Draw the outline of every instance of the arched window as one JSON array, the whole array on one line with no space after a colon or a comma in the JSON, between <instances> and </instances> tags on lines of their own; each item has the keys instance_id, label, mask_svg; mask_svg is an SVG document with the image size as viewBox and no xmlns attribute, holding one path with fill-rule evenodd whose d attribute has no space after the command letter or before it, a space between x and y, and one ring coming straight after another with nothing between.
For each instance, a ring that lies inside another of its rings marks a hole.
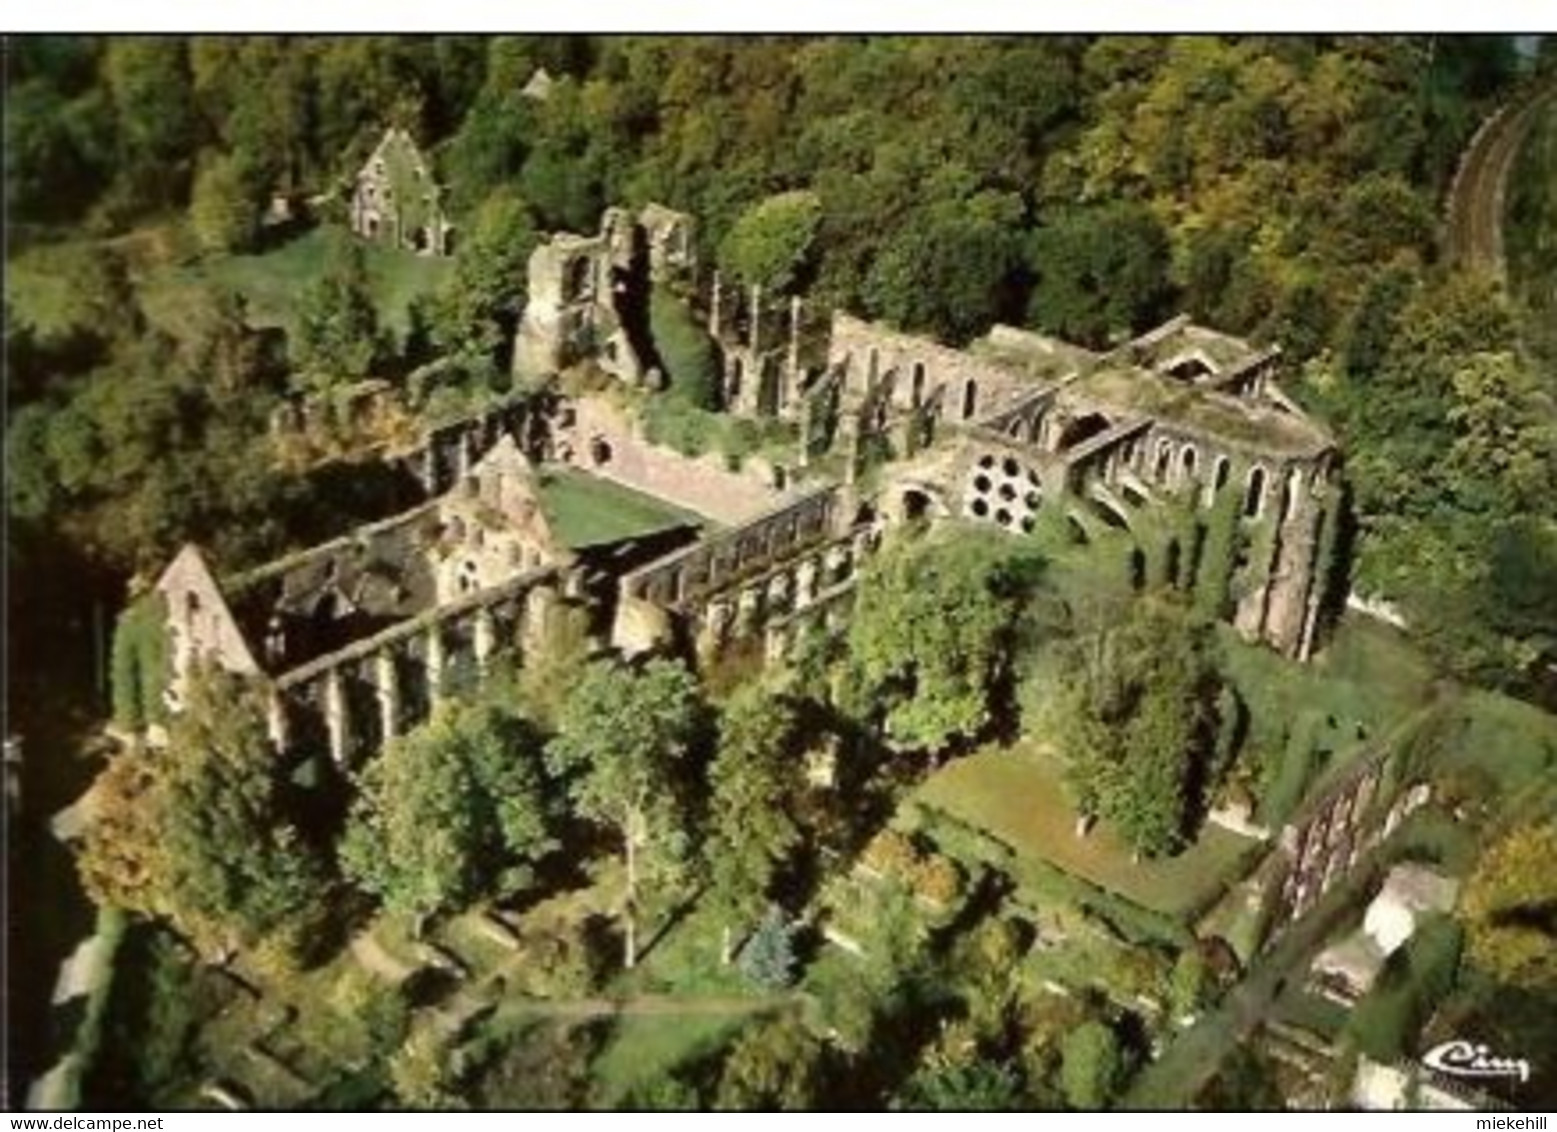
<instances>
[{"instance_id":1,"label":"arched window","mask_svg":"<svg viewBox=\"0 0 1557 1132\"><path fill-rule=\"evenodd\" d=\"M917 361L912 366L911 393L911 405L917 409L922 403L926 379L926 370L923 362Z\"/></svg>"},{"instance_id":2,"label":"arched window","mask_svg":"<svg viewBox=\"0 0 1557 1132\"><path fill-rule=\"evenodd\" d=\"M976 382L970 378L966 383L963 396L962 413L963 419L970 419L976 411L978 394Z\"/></svg>"},{"instance_id":3,"label":"arched window","mask_svg":"<svg viewBox=\"0 0 1557 1132\"><path fill-rule=\"evenodd\" d=\"M1257 518L1263 510L1266 481L1266 472L1262 466L1256 465L1249 472L1243 511L1245 517Z\"/></svg>"},{"instance_id":4,"label":"arched window","mask_svg":"<svg viewBox=\"0 0 1557 1132\"><path fill-rule=\"evenodd\" d=\"M1212 484L1213 496L1218 493L1227 483L1231 472L1227 456L1218 456L1215 462Z\"/></svg>"},{"instance_id":5,"label":"arched window","mask_svg":"<svg viewBox=\"0 0 1557 1132\"><path fill-rule=\"evenodd\" d=\"M589 290L590 274L590 260L586 257L580 257L569 264L567 272L567 285L565 297L565 301L576 301L586 297Z\"/></svg>"},{"instance_id":6,"label":"arched window","mask_svg":"<svg viewBox=\"0 0 1557 1132\"><path fill-rule=\"evenodd\" d=\"M1172 452L1171 443L1168 439L1161 439L1158 444L1154 469L1154 481L1160 484L1166 482L1168 475Z\"/></svg>"},{"instance_id":7,"label":"arched window","mask_svg":"<svg viewBox=\"0 0 1557 1132\"><path fill-rule=\"evenodd\" d=\"M1197 451L1192 444L1186 444L1181 452L1181 476L1187 482L1193 482L1196 473L1198 456Z\"/></svg>"}]
</instances>

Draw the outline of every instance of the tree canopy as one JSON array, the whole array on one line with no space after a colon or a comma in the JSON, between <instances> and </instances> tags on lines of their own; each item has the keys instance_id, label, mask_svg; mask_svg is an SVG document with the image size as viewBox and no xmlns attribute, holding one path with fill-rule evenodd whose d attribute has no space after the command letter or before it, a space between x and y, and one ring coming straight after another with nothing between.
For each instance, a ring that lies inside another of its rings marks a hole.
<instances>
[{"instance_id":1,"label":"tree canopy","mask_svg":"<svg viewBox=\"0 0 1557 1132\"><path fill-rule=\"evenodd\" d=\"M972 739L991 720L991 698L1009 670L1019 598L1033 583L1033 562L1000 535L959 531L953 536L930 536L888 546L869 563L861 580L849 632L849 654L856 679L854 697L881 717L888 740L897 746L935 751L955 740Z\"/></svg>"},{"instance_id":2,"label":"tree canopy","mask_svg":"<svg viewBox=\"0 0 1557 1132\"><path fill-rule=\"evenodd\" d=\"M636 959L636 909L642 877L665 874L683 862L689 849L684 766L697 724L698 704L695 678L682 664L655 658L638 670L609 659L590 664L562 707L555 736L547 746L546 761L553 774L565 780L578 814L609 829L620 840L626 872L622 911L625 934L625 966L632 967Z\"/></svg>"},{"instance_id":3,"label":"tree canopy","mask_svg":"<svg viewBox=\"0 0 1557 1132\"><path fill-rule=\"evenodd\" d=\"M541 764L542 740L525 722L487 701L446 706L424 726L389 744L381 756L365 767L341 852L344 872L394 911L421 918L446 909L462 907L479 895L523 893L533 878L532 868L554 848L552 811Z\"/></svg>"}]
</instances>

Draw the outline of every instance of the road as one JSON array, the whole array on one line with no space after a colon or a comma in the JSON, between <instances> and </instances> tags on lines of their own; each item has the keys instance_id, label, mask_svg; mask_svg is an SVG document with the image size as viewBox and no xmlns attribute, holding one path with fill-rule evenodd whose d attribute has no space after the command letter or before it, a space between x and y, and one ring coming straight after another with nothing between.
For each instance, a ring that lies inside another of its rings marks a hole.
<instances>
[{"instance_id":1,"label":"road","mask_svg":"<svg viewBox=\"0 0 1557 1132\"><path fill-rule=\"evenodd\" d=\"M1541 108L1557 94L1557 84L1548 83L1524 92L1486 123L1474 137L1451 187L1447 218L1446 249L1450 264L1504 278L1503 227L1507 182L1522 143Z\"/></svg>"}]
</instances>

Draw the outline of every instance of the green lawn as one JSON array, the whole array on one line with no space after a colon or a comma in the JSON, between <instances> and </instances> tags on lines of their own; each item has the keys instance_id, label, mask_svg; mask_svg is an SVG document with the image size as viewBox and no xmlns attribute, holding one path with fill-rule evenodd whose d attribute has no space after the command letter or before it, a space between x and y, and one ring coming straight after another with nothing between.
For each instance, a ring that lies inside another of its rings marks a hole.
<instances>
[{"instance_id":1,"label":"green lawn","mask_svg":"<svg viewBox=\"0 0 1557 1132\"><path fill-rule=\"evenodd\" d=\"M594 1082L593 1107L614 1108L624 1103L634 1087L652 1082L683 1063L716 1050L749 1021L749 1017L735 1016L628 1015L618 1019L610 1041L593 1062L591 1072Z\"/></svg>"},{"instance_id":2,"label":"green lawn","mask_svg":"<svg viewBox=\"0 0 1557 1132\"><path fill-rule=\"evenodd\" d=\"M702 517L608 480L571 469L550 469L543 473L541 491L544 506L556 534L566 545L576 548L655 532L686 523L708 523Z\"/></svg>"},{"instance_id":3,"label":"green lawn","mask_svg":"<svg viewBox=\"0 0 1557 1132\"><path fill-rule=\"evenodd\" d=\"M250 305L250 321L257 326L292 327L300 296L323 273L328 232L318 227L282 245L259 254L239 255L161 269L149 275L141 288L150 316L157 322L173 314L182 292L191 285L213 283L228 286L243 295ZM406 333L410 301L435 290L453 268L451 259L419 256L413 253L364 242L362 246L381 325L391 328L397 336Z\"/></svg>"},{"instance_id":4,"label":"green lawn","mask_svg":"<svg viewBox=\"0 0 1557 1132\"><path fill-rule=\"evenodd\" d=\"M1057 762L1024 746L1007 750L991 749L952 763L933 776L915 795L917 801L991 834L1023 857L1035 857L1090 883L1164 915L1181 919L1207 906L1239 871L1256 843L1210 825L1191 848L1174 858L1133 862L1130 851L1105 826L1096 826L1084 839L1075 835L1076 813L1064 793Z\"/></svg>"},{"instance_id":5,"label":"green lawn","mask_svg":"<svg viewBox=\"0 0 1557 1132\"><path fill-rule=\"evenodd\" d=\"M1465 727L1443 757L1446 767L1478 766L1489 773L1503 791L1513 794L1541 783L1557 780L1557 717L1526 703L1489 691L1472 689L1456 706Z\"/></svg>"}]
</instances>

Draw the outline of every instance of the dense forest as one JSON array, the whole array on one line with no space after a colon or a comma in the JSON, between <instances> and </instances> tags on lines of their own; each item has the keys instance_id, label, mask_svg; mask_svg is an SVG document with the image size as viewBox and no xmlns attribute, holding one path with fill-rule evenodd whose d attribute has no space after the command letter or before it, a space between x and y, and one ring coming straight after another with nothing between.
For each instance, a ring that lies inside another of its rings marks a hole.
<instances>
[{"instance_id":1,"label":"dense forest","mask_svg":"<svg viewBox=\"0 0 1557 1132\"><path fill-rule=\"evenodd\" d=\"M6 296L10 565L22 579L77 561L121 577L155 566L183 539L201 538L235 564L301 540L336 499L275 467L264 437L268 414L285 391L370 375L399 379L434 358L455 358L466 381L502 385L530 247L550 229L594 230L604 205L658 200L699 217L703 259L747 279L958 342L1004 320L1104 346L1181 309L1222 330L1283 344L1292 394L1331 421L1346 452L1357 520L1354 588L1395 602L1448 670L1548 698L1557 639L1557 430L1552 372L1517 348L1522 311L1497 284L1451 271L1439 258L1441 202L1469 135L1521 79L1507 37L585 38L455 37L31 38L6 44L6 172L11 280ZM278 344L233 289L213 284L159 304L152 283L170 267L196 268L288 238L266 218L276 192L315 199L326 221L342 209L340 190L387 124L402 124L424 145L449 189L462 240L455 265L392 326L357 299L365 272L360 251L333 241L302 293L310 314Z\"/></svg>"}]
</instances>

